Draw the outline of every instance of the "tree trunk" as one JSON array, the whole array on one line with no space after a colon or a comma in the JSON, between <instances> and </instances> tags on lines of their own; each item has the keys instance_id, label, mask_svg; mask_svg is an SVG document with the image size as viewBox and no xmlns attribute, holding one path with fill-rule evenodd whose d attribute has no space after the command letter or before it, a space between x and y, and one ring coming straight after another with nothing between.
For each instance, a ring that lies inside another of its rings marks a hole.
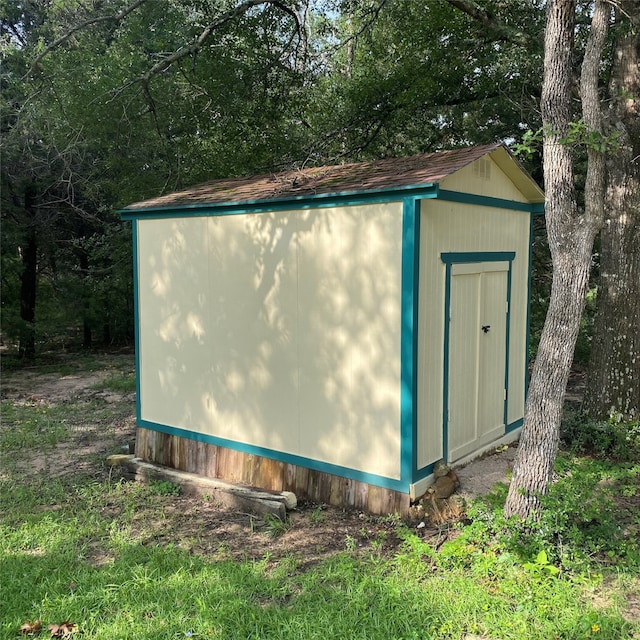
<instances>
[{"instance_id":1,"label":"tree trunk","mask_svg":"<svg viewBox=\"0 0 640 640\"><path fill-rule=\"evenodd\" d=\"M89 279L89 259L86 251L81 246L78 257L82 284L82 311L83 333L83 348L92 348L92 331L90 315L91 297L90 286L86 283Z\"/></svg>"},{"instance_id":2,"label":"tree trunk","mask_svg":"<svg viewBox=\"0 0 640 640\"><path fill-rule=\"evenodd\" d=\"M35 228L35 220L36 214L34 200L33 187L29 186L25 191L25 208L28 218L28 226L26 232L26 240L21 248L21 256L23 269L20 278L21 285L20 292L20 314L22 325L20 331L19 358L35 359L35 317L37 274L37 236Z\"/></svg>"},{"instance_id":3,"label":"tree trunk","mask_svg":"<svg viewBox=\"0 0 640 640\"><path fill-rule=\"evenodd\" d=\"M600 222L604 175L604 158L600 152L589 148L588 187L588 204L583 215L578 215L575 195L572 149L562 141L567 135L572 117L572 64L575 0L551 0L548 5L545 38L544 74L541 103L544 137L543 159L546 196L546 224L553 268L553 276L550 302L537 354L526 404L523 428L505 508L505 514L526 518L540 512L539 496L546 493L552 480L564 397L583 309L590 269L593 244ZM599 0L596 5L581 76L581 88L584 122L590 130L597 129L599 124L598 96L597 89L598 67L607 29L609 12L608 6Z\"/></svg>"},{"instance_id":4,"label":"tree trunk","mask_svg":"<svg viewBox=\"0 0 640 640\"><path fill-rule=\"evenodd\" d=\"M590 417L602 419L615 412L627 419L640 416L640 138L640 5L634 0L625 0L618 9L617 27L621 32L616 39L613 66L610 84L611 106L607 115L612 130L620 133L621 150L609 153L607 161L608 179L606 194L605 221L601 234L600 276L592 347L584 407Z\"/></svg>"}]
</instances>

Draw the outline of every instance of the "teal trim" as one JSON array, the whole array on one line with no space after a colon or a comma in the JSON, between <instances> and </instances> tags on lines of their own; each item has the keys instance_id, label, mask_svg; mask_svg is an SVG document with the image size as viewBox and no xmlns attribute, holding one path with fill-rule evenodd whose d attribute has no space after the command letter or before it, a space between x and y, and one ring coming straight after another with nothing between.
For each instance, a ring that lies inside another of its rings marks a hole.
<instances>
[{"instance_id":1,"label":"teal trim","mask_svg":"<svg viewBox=\"0 0 640 640\"><path fill-rule=\"evenodd\" d=\"M139 294L138 251L138 225L135 219L132 223L133 266L134 323L135 362L136 374L136 418L139 423L141 416L141 389L140 372L142 372L140 358L140 327Z\"/></svg>"},{"instance_id":2,"label":"teal trim","mask_svg":"<svg viewBox=\"0 0 640 640\"><path fill-rule=\"evenodd\" d=\"M442 400L443 422L442 428L443 432L442 452L444 461L448 462L448 424L449 420L448 407L449 365L450 320L451 282L451 268L454 261L447 261L441 256L445 265L445 289L444 312L444 333L443 378L443 396Z\"/></svg>"},{"instance_id":3,"label":"teal trim","mask_svg":"<svg viewBox=\"0 0 640 640\"><path fill-rule=\"evenodd\" d=\"M443 421L442 425L443 437L443 459L448 462L448 426L449 420L448 405L450 368L449 364L450 330L451 278L452 264L492 262L509 262L507 277L507 298L506 325L505 378L504 383L507 394L504 404L504 423L506 428L509 390L508 382L510 323L512 263L516 255L513 251L503 252L447 252L441 253L441 259L445 266L444 334L443 363L443 392L442 401Z\"/></svg>"},{"instance_id":4,"label":"teal trim","mask_svg":"<svg viewBox=\"0 0 640 640\"><path fill-rule=\"evenodd\" d=\"M128 209L117 210L123 220L127 220L139 218L152 219L170 217L188 217L208 215L234 215L304 209L388 202L403 200L410 194L410 198L438 198L438 185L430 183L423 185L408 186L389 189L381 189L359 192L348 192L299 196L278 199L179 205L167 207L152 207L134 210Z\"/></svg>"},{"instance_id":5,"label":"teal trim","mask_svg":"<svg viewBox=\"0 0 640 640\"><path fill-rule=\"evenodd\" d=\"M436 462L433 462L426 466L415 470L413 482L414 483L418 482L432 474L435 466Z\"/></svg>"},{"instance_id":6,"label":"teal trim","mask_svg":"<svg viewBox=\"0 0 640 640\"><path fill-rule=\"evenodd\" d=\"M506 428L505 432L508 433L512 432L517 429L523 426L524 422L524 418L520 418L506 426Z\"/></svg>"},{"instance_id":7,"label":"teal trim","mask_svg":"<svg viewBox=\"0 0 640 640\"><path fill-rule=\"evenodd\" d=\"M512 261L515 257L515 252L511 251L506 251L502 252L449 252L441 253L441 261L446 264L460 263L493 262Z\"/></svg>"},{"instance_id":8,"label":"teal trim","mask_svg":"<svg viewBox=\"0 0 640 640\"><path fill-rule=\"evenodd\" d=\"M304 457L262 447L234 441L206 434L144 420L138 420L138 426L159 432L205 443L224 447L241 452L260 456L334 475L405 493L409 492L409 483L403 479L399 480L365 472Z\"/></svg>"},{"instance_id":9,"label":"teal trim","mask_svg":"<svg viewBox=\"0 0 640 640\"><path fill-rule=\"evenodd\" d=\"M450 201L465 204L498 208L517 211L542 213L544 210L544 204L540 203L528 203L480 195L440 189L437 196L438 200Z\"/></svg>"},{"instance_id":10,"label":"teal trim","mask_svg":"<svg viewBox=\"0 0 640 640\"><path fill-rule=\"evenodd\" d=\"M507 277L507 302L505 336L505 375L504 384L505 396L503 422L506 428L508 418L509 392L509 365L510 359L509 355L510 351L510 326L511 304L512 278L512 269L513 263L510 259Z\"/></svg>"},{"instance_id":11,"label":"teal trim","mask_svg":"<svg viewBox=\"0 0 640 640\"><path fill-rule=\"evenodd\" d=\"M417 440L417 352L418 326L418 294L420 227L420 200L416 198L405 198L403 202L402 233L402 278L401 301L401 379L400 428L401 434L400 451L401 479L408 484L412 481L417 462L416 444Z\"/></svg>"},{"instance_id":12,"label":"teal trim","mask_svg":"<svg viewBox=\"0 0 640 640\"><path fill-rule=\"evenodd\" d=\"M533 215L544 215L545 213L545 203L537 203L533 205L531 211Z\"/></svg>"}]
</instances>

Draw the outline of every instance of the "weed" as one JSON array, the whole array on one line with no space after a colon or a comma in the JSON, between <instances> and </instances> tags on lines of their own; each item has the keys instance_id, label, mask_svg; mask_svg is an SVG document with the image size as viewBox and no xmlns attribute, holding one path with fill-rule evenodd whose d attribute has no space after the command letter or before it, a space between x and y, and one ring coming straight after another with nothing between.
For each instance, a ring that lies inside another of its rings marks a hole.
<instances>
[{"instance_id":1,"label":"weed","mask_svg":"<svg viewBox=\"0 0 640 640\"><path fill-rule=\"evenodd\" d=\"M181 492L181 487L177 484L170 481L164 480L159 480L150 483L149 488L152 493L157 495L168 496L179 496Z\"/></svg>"},{"instance_id":2,"label":"weed","mask_svg":"<svg viewBox=\"0 0 640 640\"><path fill-rule=\"evenodd\" d=\"M533 562L525 562L522 567L533 575L538 576L548 575L553 576L557 575L560 571L560 569L549 562L546 552L544 550L539 552Z\"/></svg>"},{"instance_id":3,"label":"weed","mask_svg":"<svg viewBox=\"0 0 640 640\"><path fill-rule=\"evenodd\" d=\"M267 535L272 538L277 538L284 534L291 526L289 521L285 518L284 520L277 516L270 514L265 514L264 519Z\"/></svg>"},{"instance_id":4,"label":"weed","mask_svg":"<svg viewBox=\"0 0 640 640\"><path fill-rule=\"evenodd\" d=\"M321 523L325 520L325 516L323 512L323 505L318 505L309 516L309 519L311 523L316 525Z\"/></svg>"},{"instance_id":5,"label":"weed","mask_svg":"<svg viewBox=\"0 0 640 640\"><path fill-rule=\"evenodd\" d=\"M131 372L125 373L111 374L109 377L93 386L94 389L99 390L107 390L122 393L130 393L136 391L136 380L135 373Z\"/></svg>"}]
</instances>

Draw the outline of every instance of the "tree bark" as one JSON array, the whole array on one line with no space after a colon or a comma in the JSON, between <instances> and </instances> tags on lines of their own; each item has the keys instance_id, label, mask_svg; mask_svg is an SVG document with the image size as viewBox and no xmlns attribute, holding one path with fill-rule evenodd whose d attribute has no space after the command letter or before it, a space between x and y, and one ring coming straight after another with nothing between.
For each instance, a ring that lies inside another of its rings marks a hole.
<instances>
[{"instance_id":1,"label":"tree bark","mask_svg":"<svg viewBox=\"0 0 640 640\"><path fill-rule=\"evenodd\" d=\"M35 225L36 212L32 185L25 189L24 199L24 209L28 217L25 241L20 248L23 269L20 278L20 315L22 323L18 353L20 358L35 359L35 318L37 275L37 237Z\"/></svg>"},{"instance_id":2,"label":"tree bark","mask_svg":"<svg viewBox=\"0 0 640 640\"><path fill-rule=\"evenodd\" d=\"M601 235L600 275L592 347L584 406L585 411L593 418L603 419L615 412L627 420L640 416L640 71L640 5L634 0L625 0L617 9L617 28L619 32L614 47L614 58L609 90L611 98L609 111L606 115L610 132L618 132L622 149L609 154L607 160L608 175L605 206L605 220Z\"/></svg>"},{"instance_id":3,"label":"tree bark","mask_svg":"<svg viewBox=\"0 0 640 640\"><path fill-rule=\"evenodd\" d=\"M589 149L588 185L590 202L583 214L578 215L574 187L573 151L565 141L572 119L572 63L575 10L575 0L552 0L548 3L545 36L544 74L541 103L544 136L543 157L546 198L546 224L553 269L553 276L550 302L537 354L526 404L523 428L505 508L506 516L516 515L522 519L539 514L541 495L546 493L552 480L564 397L583 309L590 270L593 241L600 225L604 163L601 152ZM580 86L585 124L591 130L596 129L599 122L599 108L594 112L594 105L598 106L597 71L607 30L609 10L604 1L597 1L583 66Z\"/></svg>"}]
</instances>

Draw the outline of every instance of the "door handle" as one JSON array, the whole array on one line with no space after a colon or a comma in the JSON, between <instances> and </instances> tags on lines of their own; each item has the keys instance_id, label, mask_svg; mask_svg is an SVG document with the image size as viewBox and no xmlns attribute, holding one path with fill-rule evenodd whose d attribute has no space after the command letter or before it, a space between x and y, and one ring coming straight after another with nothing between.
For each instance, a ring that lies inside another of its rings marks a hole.
<instances>
[{"instance_id":1,"label":"door handle","mask_svg":"<svg viewBox=\"0 0 640 640\"><path fill-rule=\"evenodd\" d=\"M491 327L489 326L491 325L483 325L481 328L482 330L485 334L489 332Z\"/></svg>"}]
</instances>

